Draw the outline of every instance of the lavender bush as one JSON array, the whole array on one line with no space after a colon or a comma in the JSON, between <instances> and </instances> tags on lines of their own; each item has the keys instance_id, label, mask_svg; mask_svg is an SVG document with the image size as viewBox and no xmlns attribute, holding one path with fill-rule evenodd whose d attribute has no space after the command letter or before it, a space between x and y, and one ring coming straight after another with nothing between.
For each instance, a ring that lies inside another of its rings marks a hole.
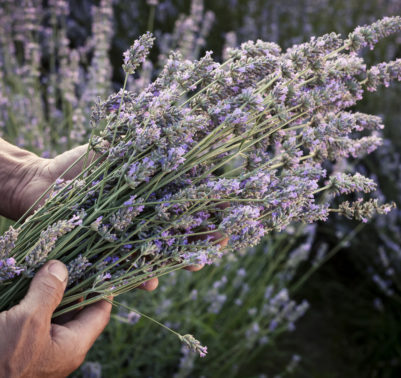
<instances>
[{"instance_id":1,"label":"lavender bush","mask_svg":"<svg viewBox=\"0 0 401 378\"><path fill-rule=\"evenodd\" d=\"M88 126L92 105L98 96L105 97L111 93L111 69L108 54L113 31L111 23L112 15L112 1L102 0L98 7L92 6L91 35L87 37L83 44L74 48L67 32L67 24L69 12L68 0L49 1L47 6L43 8L42 1L34 0L24 0L22 6L17 2L4 0L0 8L0 135L19 146L33 151L45 157L49 157L86 141L89 137Z\"/></svg>"},{"instance_id":2,"label":"lavender bush","mask_svg":"<svg viewBox=\"0 0 401 378\"><path fill-rule=\"evenodd\" d=\"M121 91L96 107L92 117L93 127L103 130L99 136L91 139L91 148L103 155L73 182L58 182L48 202L20 227L17 241L12 230L3 237L5 245L3 255L8 279L19 274L30 275L47 259L55 257L71 263L77 285L69 289L63 304L71 303L83 294L98 293L97 299L111 292L119 293L136 286L148 278L193 263L208 263L221 254L214 241L197 239L216 230L229 237L232 250L255 243L266 233L284 228L292 222L325 220L330 210L365 221L374 211L387 212L391 206L379 206L376 201L344 203L337 209L329 209L328 199L321 195L325 190L334 194L374 190L374 182L359 175L334 174L322 185L326 173L321 164L327 159L360 155L373 150L380 142L376 136L350 138L350 133L382 127L377 117L343 111L361 98L363 86L373 91L380 83L399 78L399 61L374 67L367 71L361 58L341 53L347 49L354 51L398 29L400 18L391 18L357 30L344 42L336 35L332 34L292 48L282 54L277 45L261 42L244 44L241 49L233 49L223 66L213 62L209 54L195 62L183 61L177 53L171 55L157 80L139 94ZM125 56L125 71L130 74L144 58L152 38L147 34ZM2 298L18 299L25 289L27 279L17 278L18 283L11 291L5 290ZM62 258L60 250L68 244L71 249L64 249ZM80 245L76 249L71 239Z\"/></svg>"}]
</instances>

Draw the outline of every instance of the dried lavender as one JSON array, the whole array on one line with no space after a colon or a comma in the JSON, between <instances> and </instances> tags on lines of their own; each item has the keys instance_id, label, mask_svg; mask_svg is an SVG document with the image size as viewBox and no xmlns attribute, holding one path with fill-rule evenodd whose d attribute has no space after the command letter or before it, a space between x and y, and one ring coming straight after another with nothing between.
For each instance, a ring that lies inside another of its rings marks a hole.
<instances>
[{"instance_id":1,"label":"dried lavender","mask_svg":"<svg viewBox=\"0 0 401 378\"><path fill-rule=\"evenodd\" d=\"M145 35L144 35L131 46L129 50L124 53L124 61L123 68L125 72L129 74L133 74L138 66L144 63L145 59L148 54L150 49L153 45L154 38L149 32Z\"/></svg>"},{"instance_id":2,"label":"dried lavender","mask_svg":"<svg viewBox=\"0 0 401 378\"><path fill-rule=\"evenodd\" d=\"M379 204L377 199L371 199L368 201L364 201L361 199L357 200L357 201L350 203L346 201L340 204L338 211L338 213L350 219L354 219L359 220L366 223L373 215L378 214L386 214L390 212L395 207L395 203L380 205Z\"/></svg>"},{"instance_id":3,"label":"dried lavender","mask_svg":"<svg viewBox=\"0 0 401 378\"><path fill-rule=\"evenodd\" d=\"M382 19L377 21L370 25L360 26L356 28L353 32L349 34L348 39L349 49L356 51L368 45L372 50L375 44L380 40L398 31L399 29L399 17L385 17Z\"/></svg>"},{"instance_id":4,"label":"dried lavender","mask_svg":"<svg viewBox=\"0 0 401 378\"><path fill-rule=\"evenodd\" d=\"M391 81L401 81L401 59L397 59L397 60L389 62L385 62L370 68L367 73L366 84L368 91L376 91L378 87L383 85L386 87L390 86Z\"/></svg>"},{"instance_id":5,"label":"dried lavender","mask_svg":"<svg viewBox=\"0 0 401 378\"><path fill-rule=\"evenodd\" d=\"M200 357L205 357L207 353L207 347L201 345L199 341L195 339L192 335L188 334L185 335L180 337L181 342L185 345L191 350L199 353Z\"/></svg>"},{"instance_id":6,"label":"dried lavender","mask_svg":"<svg viewBox=\"0 0 401 378\"><path fill-rule=\"evenodd\" d=\"M82 220L80 216L76 215L71 218L69 221L61 220L50 226L46 230L42 231L38 240L33 247L29 249L25 257L26 269L28 274L32 274L34 270L43 265L46 260L53 249L58 239L62 236L68 233L76 227L82 224Z\"/></svg>"},{"instance_id":7,"label":"dried lavender","mask_svg":"<svg viewBox=\"0 0 401 378\"><path fill-rule=\"evenodd\" d=\"M0 258L4 258L8 257L15 246L15 242L17 241L18 235L18 228L16 231L11 225L10 227L4 234L0 236Z\"/></svg>"},{"instance_id":8,"label":"dried lavender","mask_svg":"<svg viewBox=\"0 0 401 378\"><path fill-rule=\"evenodd\" d=\"M68 271L68 285L72 285L75 281L76 282L84 276L88 267L92 265L85 256L79 255L79 256L70 262L67 267Z\"/></svg>"},{"instance_id":9,"label":"dried lavender","mask_svg":"<svg viewBox=\"0 0 401 378\"><path fill-rule=\"evenodd\" d=\"M20 267L16 265L16 261L14 258L10 257L10 258L0 260L0 283L14 278L19 275L24 271L24 268Z\"/></svg>"},{"instance_id":10,"label":"dried lavender","mask_svg":"<svg viewBox=\"0 0 401 378\"><path fill-rule=\"evenodd\" d=\"M257 244L268 233L282 230L296 222L312 223L318 220L326 220L331 211L364 221L376 212L388 212L391 206L372 201L341 205L339 209L332 209L326 193L343 194L360 191L367 192L375 189L375 182L358 174L351 176L344 173L329 175L325 168L325 162L368 153L378 146L379 136L363 134L381 128L381 121L371 116L345 110L360 100L366 87L367 68L362 59L345 51L351 43L333 32L282 52L275 43L249 42L228 51L228 60L221 64L214 61L210 52L196 62L185 59L178 53L172 53L157 78L139 93L122 90L95 105L91 123L97 136L91 139L89 148L102 156L72 182L58 183L59 190L31 217L20 227L12 255L29 276L48 258L59 258L69 264L80 254L89 267L67 291L63 304L69 306L63 312L76 307L75 300L96 290L94 301L112 293L117 295L136 287L147 280L194 263L211 263L221 256L219 240L230 238L226 253ZM125 82L144 60L153 42L152 34L146 33L124 55ZM282 294L272 305L278 325L283 318L292 323L286 313L302 314L308 305L302 304L299 309ZM377 31L377 23L371 27L375 36L382 37L401 29L401 17L394 17L379 24L386 30ZM181 336L183 341L201 353L206 353L191 337ZM390 76L399 79L392 67ZM6 287L0 296L9 297ZM23 295L22 287L14 298ZM36 240L33 248L29 240Z\"/></svg>"}]
</instances>

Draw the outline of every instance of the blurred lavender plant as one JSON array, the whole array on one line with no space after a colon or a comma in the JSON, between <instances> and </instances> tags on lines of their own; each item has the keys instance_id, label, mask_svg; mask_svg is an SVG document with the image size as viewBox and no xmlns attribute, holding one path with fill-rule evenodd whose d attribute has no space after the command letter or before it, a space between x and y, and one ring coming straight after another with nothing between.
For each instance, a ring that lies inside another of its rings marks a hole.
<instances>
[{"instance_id":1,"label":"blurred lavender plant","mask_svg":"<svg viewBox=\"0 0 401 378\"><path fill-rule=\"evenodd\" d=\"M159 46L160 52L159 59L159 64L163 65L167 60L169 55L172 50L176 51L186 58L192 60L197 59L202 48L204 48L206 44L206 38L209 33L215 18L215 16L213 12L209 10L204 13L204 5L203 0L192 0L191 3L190 14L188 15L181 14L176 21L175 24L173 33L163 33L160 37Z\"/></svg>"},{"instance_id":2,"label":"blurred lavender plant","mask_svg":"<svg viewBox=\"0 0 401 378\"><path fill-rule=\"evenodd\" d=\"M88 139L90 131L88 127L92 105L99 95L103 98L110 94L111 82L111 69L108 54L112 32L111 22L112 16L112 0L102 0L98 7L92 6L92 34L83 45L76 48L71 48L71 42L67 35L67 18L69 14L68 0L49 1L46 8L42 7L42 1L25 0L21 3L7 0L1 2L0 10L0 136L20 146L31 150L45 157L49 157L66 149L82 143Z\"/></svg>"},{"instance_id":3,"label":"blurred lavender plant","mask_svg":"<svg viewBox=\"0 0 401 378\"><path fill-rule=\"evenodd\" d=\"M300 43L304 38L309 38L314 34L322 34L331 29L341 33L347 33L357 24L361 25L373 21L378 17L382 17L400 14L401 10L401 4L398 0L382 1L367 1L362 4L356 0L336 0L329 2L325 0L305 0L297 2L285 0L279 2L272 0L266 0L262 2L257 0L251 0L243 2L238 0L231 0L229 8L224 1L217 1L214 9L224 6L225 10L231 16L226 18L232 23L232 28L236 33L240 42L259 38L278 43L285 47ZM388 49L382 58L391 59L397 44L390 43L381 47L377 53L381 55L384 49ZM400 36L395 38L399 42Z\"/></svg>"}]
</instances>

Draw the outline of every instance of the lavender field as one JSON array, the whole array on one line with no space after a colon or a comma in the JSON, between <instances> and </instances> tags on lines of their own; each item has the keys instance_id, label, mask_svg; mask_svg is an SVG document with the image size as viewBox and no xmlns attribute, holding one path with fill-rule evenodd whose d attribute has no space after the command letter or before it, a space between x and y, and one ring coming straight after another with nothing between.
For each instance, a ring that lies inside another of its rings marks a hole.
<instances>
[{"instance_id":1,"label":"lavender field","mask_svg":"<svg viewBox=\"0 0 401 378\"><path fill-rule=\"evenodd\" d=\"M399 377L401 373L401 275L401 106L401 2L397 0L301 0L213 0L80 1L72 0L1 0L0 5L0 138L51 162L61 153L75 148L76 154L41 192L48 191L13 217L4 212L0 220L0 311L6 311L23 298L32 278L48 259L58 259L66 264L70 276L63 300L55 313L56 317L114 295L112 319L72 377L236 377L241 378L328 377Z\"/></svg>"}]
</instances>

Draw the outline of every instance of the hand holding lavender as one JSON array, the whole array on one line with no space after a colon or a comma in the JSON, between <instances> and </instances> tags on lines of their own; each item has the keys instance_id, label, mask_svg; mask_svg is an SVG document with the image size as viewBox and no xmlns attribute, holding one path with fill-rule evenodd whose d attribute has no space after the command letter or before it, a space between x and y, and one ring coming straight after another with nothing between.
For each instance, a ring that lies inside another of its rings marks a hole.
<instances>
[{"instance_id":1,"label":"hand holding lavender","mask_svg":"<svg viewBox=\"0 0 401 378\"><path fill-rule=\"evenodd\" d=\"M79 164L73 164L80 156L86 152L88 146L81 146L57 156L53 159L45 159L37 157L36 155L12 145L0 138L0 145L2 153L0 157L0 176L5 178L0 181L6 183L1 187L0 202L0 214L5 215L12 219L16 220L26 212L29 211L39 197L61 176L67 179L74 179L83 169L83 163L81 160ZM140 288L149 291L153 291L158 285L158 281L156 277L143 283ZM199 270L203 266L190 266L186 269L193 271ZM72 165L73 165L64 176L64 172Z\"/></svg>"},{"instance_id":2,"label":"hand holding lavender","mask_svg":"<svg viewBox=\"0 0 401 378\"><path fill-rule=\"evenodd\" d=\"M0 138L0 180L2 184L0 191L0 213L11 219L16 220L29 210L36 201L80 156L86 152L88 146L81 146L66 152L53 159L43 159L30 152L23 150L8 143ZM67 179L72 179L78 175L83 169L82 162L73 166L64 177Z\"/></svg>"},{"instance_id":3,"label":"hand holding lavender","mask_svg":"<svg viewBox=\"0 0 401 378\"><path fill-rule=\"evenodd\" d=\"M338 208L331 208L331 199L337 195L373 191L377 185L365 176L330 171L328 163L340 158L355 158L371 152L380 145L379 130L383 127L379 117L345 110L360 100L365 89L372 91L382 84L401 79L401 60L382 64L368 69L356 52L367 45L372 46L380 39L401 29L401 17L389 17L365 27L358 27L345 41L333 32L282 52L277 44L260 41L249 42L229 51L227 60L222 64L213 61L210 51L199 61L183 60L178 53L172 53L156 80L140 93L127 92L125 86L128 78L145 58L154 40L149 33L141 37L124 56L125 83L121 91L96 104L92 116L93 135L88 151L78 159L86 166L90 150L101 155L73 180L57 180L46 203L16 229L11 228L0 240L1 277L0 296L4 310L21 298L33 273L49 259L57 258L69 265L70 281L62 305L68 305L59 314L75 308L74 301L83 295L88 304L111 294L117 295L140 285L147 280L193 264L209 264L223 255L218 243L228 236L230 251L254 245L271 231L282 230L291 223L323 221L333 212L365 221L375 213L387 213L393 206L370 201L343 202ZM206 237L212 232L217 232L220 238Z\"/></svg>"},{"instance_id":4,"label":"hand holding lavender","mask_svg":"<svg viewBox=\"0 0 401 378\"><path fill-rule=\"evenodd\" d=\"M75 315L73 319L65 322L56 324L51 322L52 314L60 302L68 280L68 275L66 267L58 261L51 261L41 268L32 281L26 297L17 305L6 312L0 312L0 330L2 337L0 344L0 376L5 377L56 377L67 376L82 363L89 349L110 320L111 304L106 301L101 301L87 307Z\"/></svg>"}]
</instances>

